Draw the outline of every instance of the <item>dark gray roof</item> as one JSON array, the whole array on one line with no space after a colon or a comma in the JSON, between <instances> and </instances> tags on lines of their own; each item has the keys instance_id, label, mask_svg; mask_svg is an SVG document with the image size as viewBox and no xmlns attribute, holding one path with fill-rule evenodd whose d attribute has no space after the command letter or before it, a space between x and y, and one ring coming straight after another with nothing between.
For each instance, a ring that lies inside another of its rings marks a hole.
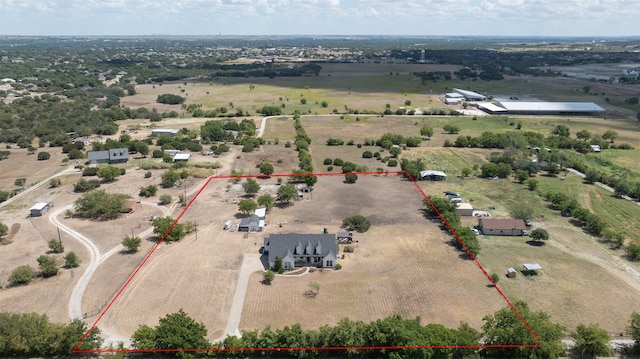
<instances>
[{"instance_id":1,"label":"dark gray roof","mask_svg":"<svg viewBox=\"0 0 640 359\"><path fill-rule=\"evenodd\" d=\"M109 160L109 151L105 150L103 151L88 151L87 156L88 154L88 160L91 161Z\"/></svg>"},{"instance_id":2,"label":"dark gray roof","mask_svg":"<svg viewBox=\"0 0 640 359\"><path fill-rule=\"evenodd\" d=\"M303 256L317 256L324 257L330 253L332 253L337 256L338 252L338 246L335 234L306 234L290 233L288 234L272 234L264 239L265 247L269 247L268 259L270 263L274 262L276 257L285 258L288 254L294 256L298 255Z\"/></svg>"},{"instance_id":3,"label":"dark gray roof","mask_svg":"<svg viewBox=\"0 0 640 359\"><path fill-rule=\"evenodd\" d=\"M255 214L248 217L242 218L240 223L240 227L257 227L259 226L260 218L256 215Z\"/></svg>"}]
</instances>

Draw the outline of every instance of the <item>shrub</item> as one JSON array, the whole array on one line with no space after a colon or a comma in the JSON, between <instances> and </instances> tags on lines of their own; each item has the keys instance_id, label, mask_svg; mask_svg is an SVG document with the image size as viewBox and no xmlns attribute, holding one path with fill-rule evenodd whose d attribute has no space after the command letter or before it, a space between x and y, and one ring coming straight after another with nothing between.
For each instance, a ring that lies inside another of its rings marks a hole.
<instances>
[{"instance_id":1,"label":"shrub","mask_svg":"<svg viewBox=\"0 0 640 359\"><path fill-rule=\"evenodd\" d=\"M333 162L334 161L330 158L325 158L323 162L324 165L331 165Z\"/></svg>"},{"instance_id":2,"label":"shrub","mask_svg":"<svg viewBox=\"0 0 640 359\"><path fill-rule=\"evenodd\" d=\"M340 138L329 138L326 142L327 146L334 146L343 145L344 143L344 141Z\"/></svg>"},{"instance_id":3,"label":"shrub","mask_svg":"<svg viewBox=\"0 0 640 359\"><path fill-rule=\"evenodd\" d=\"M354 251L354 247L350 245L348 245L344 247L343 252L348 253L353 253Z\"/></svg>"},{"instance_id":4,"label":"shrub","mask_svg":"<svg viewBox=\"0 0 640 359\"><path fill-rule=\"evenodd\" d=\"M335 269L338 270L342 269L342 265L338 263L338 264L335 265Z\"/></svg>"},{"instance_id":5,"label":"shrub","mask_svg":"<svg viewBox=\"0 0 640 359\"><path fill-rule=\"evenodd\" d=\"M74 192L78 193L82 193L90 191L99 187L100 185L100 181L98 180L86 180L81 178L79 181L74 184Z\"/></svg>"},{"instance_id":6,"label":"shrub","mask_svg":"<svg viewBox=\"0 0 640 359\"><path fill-rule=\"evenodd\" d=\"M373 157L373 153L372 152L367 150L362 153L362 157L365 158L371 158Z\"/></svg>"},{"instance_id":7,"label":"shrub","mask_svg":"<svg viewBox=\"0 0 640 359\"><path fill-rule=\"evenodd\" d=\"M142 197L151 197L156 195L158 187L154 185L148 185L150 186L143 187L140 189L139 196Z\"/></svg>"},{"instance_id":8,"label":"shrub","mask_svg":"<svg viewBox=\"0 0 640 359\"><path fill-rule=\"evenodd\" d=\"M353 173L349 173L345 174L345 179L346 183L351 183L349 184L356 183L356 182L358 178L357 174Z\"/></svg>"},{"instance_id":9,"label":"shrub","mask_svg":"<svg viewBox=\"0 0 640 359\"><path fill-rule=\"evenodd\" d=\"M151 171L147 171L144 176L144 178L150 178L152 176L152 172Z\"/></svg>"},{"instance_id":10,"label":"shrub","mask_svg":"<svg viewBox=\"0 0 640 359\"><path fill-rule=\"evenodd\" d=\"M96 176L98 172L99 167L85 167L82 172L82 176Z\"/></svg>"},{"instance_id":11,"label":"shrub","mask_svg":"<svg viewBox=\"0 0 640 359\"><path fill-rule=\"evenodd\" d=\"M64 247L60 241L56 239L50 239L48 243L48 247L50 248L52 252L57 253L63 253L64 251Z\"/></svg>"},{"instance_id":12,"label":"shrub","mask_svg":"<svg viewBox=\"0 0 640 359\"><path fill-rule=\"evenodd\" d=\"M39 152L37 156L37 160L46 160L50 159L50 153L46 152Z\"/></svg>"},{"instance_id":13,"label":"shrub","mask_svg":"<svg viewBox=\"0 0 640 359\"><path fill-rule=\"evenodd\" d=\"M52 178L49 182L49 187L51 188L55 188L60 186L61 184L61 182L59 178Z\"/></svg>"},{"instance_id":14,"label":"shrub","mask_svg":"<svg viewBox=\"0 0 640 359\"><path fill-rule=\"evenodd\" d=\"M156 102L160 103L173 105L185 103L184 102L186 99L183 97L178 95L170 94L161 94L163 95L158 95Z\"/></svg>"},{"instance_id":15,"label":"shrub","mask_svg":"<svg viewBox=\"0 0 640 359\"><path fill-rule=\"evenodd\" d=\"M81 261L77 255L72 251L71 251L64 257L65 263L65 267L68 268L75 268L79 266L81 262Z\"/></svg>"},{"instance_id":16,"label":"shrub","mask_svg":"<svg viewBox=\"0 0 640 359\"><path fill-rule=\"evenodd\" d=\"M172 196L168 194L164 194L159 197L159 203L160 205L164 205L168 204L172 202Z\"/></svg>"},{"instance_id":17,"label":"shrub","mask_svg":"<svg viewBox=\"0 0 640 359\"><path fill-rule=\"evenodd\" d=\"M56 258L52 256L42 255L37 258L43 277L46 278L54 276L58 273L59 267Z\"/></svg>"},{"instance_id":18,"label":"shrub","mask_svg":"<svg viewBox=\"0 0 640 359\"><path fill-rule=\"evenodd\" d=\"M335 158L333 161L333 165L336 166L341 166L345 163L344 162L343 160L339 158Z\"/></svg>"},{"instance_id":19,"label":"shrub","mask_svg":"<svg viewBox=\"0 0 640 359\"><path fill-rule=\"evenodd\" d=\"M396 167L398 164L397 160L393 159L389 160L387 165L390 167Z\"/></svg>"},{"instance_id":20,"label":"shrub","mask_svg":"<svg viewBox=\"0 0 640 359\"><path fill-rule=\"evenodd\" d=\"M343 226L348 230L352 231L354 230L360 232L366 232L370 228L371 222L365 217L361 215L353 215L355 216L348 217L343 220Z\"/></svg>"},{"instance_id":21,"label":"shrub","mask_svg":"<svg viewBox=\"0 0 640 359\"><path fill-rule=\"evenodd\" d=\"M23 265L15 268L11 273L8 279L9 283L13 285L21 284L25 284L29 283L32 279L34 275L34 270L31 266L27 265Z\"/></svg>"}]
</instances>

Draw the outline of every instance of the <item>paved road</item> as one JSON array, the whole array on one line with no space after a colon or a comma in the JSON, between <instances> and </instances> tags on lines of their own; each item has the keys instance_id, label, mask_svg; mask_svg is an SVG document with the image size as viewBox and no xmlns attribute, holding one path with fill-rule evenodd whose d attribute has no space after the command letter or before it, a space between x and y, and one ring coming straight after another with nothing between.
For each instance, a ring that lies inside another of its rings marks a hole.
<instances>
[{"instance_id":1,"label":"paved road","mask_svg":"<svg viewBox=\"0 0 640 359\"><path fill-rule=\"evenodd\" d=\"M62 223L58 218L60 214L67 210L72 209L74 205L70 204L51 212L49 216L49 221L71 237L79 242L86 248L90 255L88 266L74 287L69 299L68 312L70 319L84 319L85 317L82 307L82 301L88 285L99 266L113 255L125 249L122 245L118 245L106 252L102 254L99 249L91 239L87 237ZM122 338L116 338L103 331L102 335L105 339L105 344L113 343L116 344L120 341L127 341ZM140 202L144 205L150 205L159 208L167 215L177 204L176 202L172 207L168 208L149 202ZM153 230L152 226L144 231L135 235L141 238L151 234Z\"/></svg>"},{"instance_id":2,"label":"paved road","mask_svg":"<svg viewBox=\"0 0 640 359\"><path fill-rule=\"evenodd\" d=\"M243 261L236 286L236 288L224 335L217 341L222 341L227 336L235 336L240 337L239 327L250 275L255 272L264 270L261 262L259 253L246 253L244 256Z\"/></svg>"},{"instance_id":3,"label":"paved road","mask_svg":"<svg viewBox=\"0 0 640 359\"><path fill-rule=\"evenodd\" d=\"M256 135L256 138L261 138L263 135L266 127L267 119L272 118L277 116L266 116L268 117L263 117L261 120L260 129L259 127L258 131Z\"/></svg>"}]
</instances>

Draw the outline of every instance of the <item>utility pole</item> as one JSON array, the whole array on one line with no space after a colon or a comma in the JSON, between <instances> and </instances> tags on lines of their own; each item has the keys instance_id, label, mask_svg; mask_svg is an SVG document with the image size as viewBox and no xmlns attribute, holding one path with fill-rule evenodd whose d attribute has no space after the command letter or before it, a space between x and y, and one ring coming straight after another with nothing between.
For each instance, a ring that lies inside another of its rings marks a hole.
<instances>
[{"instance_id":1,"label":"utility pole","mask_svg":"<svg viewBox=\"0 0 640 359\"><path fill-rule=\"evenodd\" d=\"M187 196L186 192L187 184L186 186L186 181L185 179L184 186L184 192L183 203L183 207L186 207L187 203Z\"/></svg>"},{"instance_id":2,"label":"utility pole","mask_svg":"<svg viewBox=\"0 0 640 359\"><path fill-rule=\"evenodd\" d=\"M57 226L57 231L59 243L62 247L61 236L59 226Z\"/></svg>"}]
</instances>

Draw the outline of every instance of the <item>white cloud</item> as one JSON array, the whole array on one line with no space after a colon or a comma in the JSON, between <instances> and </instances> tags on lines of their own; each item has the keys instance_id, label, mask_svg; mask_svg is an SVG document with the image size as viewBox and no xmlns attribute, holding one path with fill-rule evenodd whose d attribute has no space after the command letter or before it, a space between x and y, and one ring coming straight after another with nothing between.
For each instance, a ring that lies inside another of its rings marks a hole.
<instances>
[{"instance_id":1,"label":"white cloud","mask_svg":"<svg viewBox=\"0 0 640 359\"><path fill-rule=\"evenodd\" d=\"M130 33L135 34L162 33L182 34L227 33L232 30L239 34L284 33L308 33L399 34L542 35L640 35L640 28L635 24L640 15L640 0L0 0L0 9L3 19L0 23L0 34L28 34L32 33L71 34L79 29L86 34ZM421 27L416 31L415 23L420 23Z\"/></svg>"}]
</instances>

